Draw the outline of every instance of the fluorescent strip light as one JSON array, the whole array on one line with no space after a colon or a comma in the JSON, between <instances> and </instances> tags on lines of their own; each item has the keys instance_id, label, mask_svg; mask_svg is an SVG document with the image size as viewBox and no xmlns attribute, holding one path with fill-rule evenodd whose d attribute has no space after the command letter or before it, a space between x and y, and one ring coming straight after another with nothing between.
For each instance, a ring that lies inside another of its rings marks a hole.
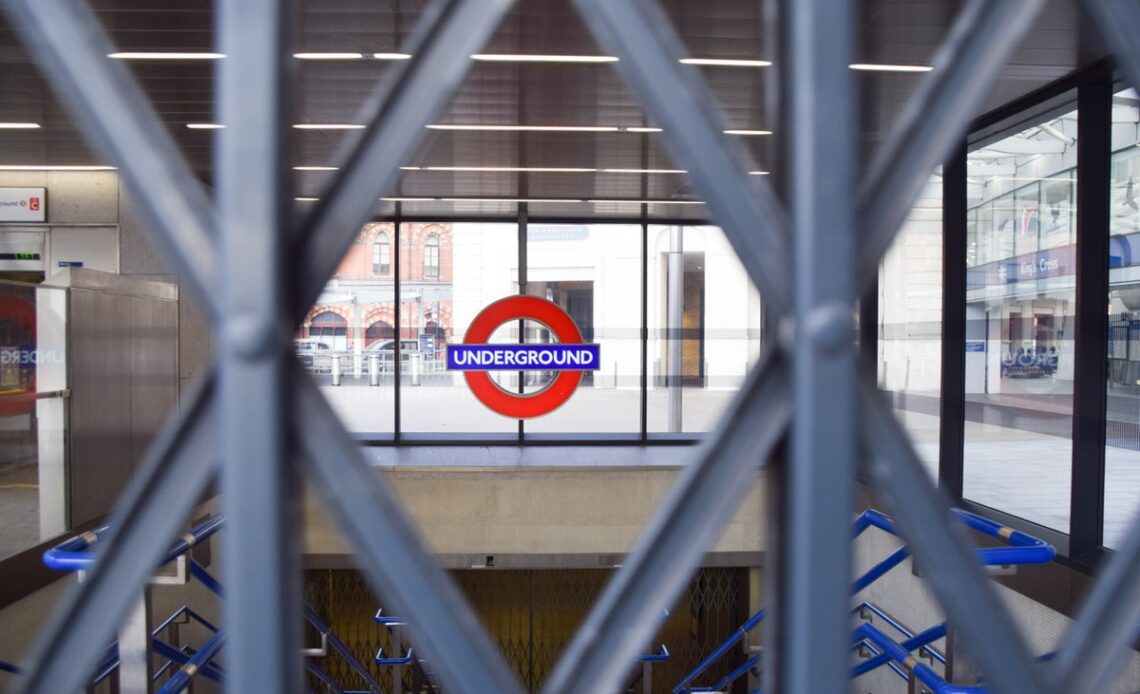
<instances>
[{"instance_id":1,"label":"fluorescent strip light","mask_svg":"<svg viewBox=\"0 0 1140 694\"><path fill-rule=\"evenodd\" d=\"M320 199L316 197L295 197L294 200L300 202L314 202Z\"/></svg>"},{"instance_id":2,"label":"fluorescent strip light","mask_svg":"<svg viewBox=\"0 0 1140 694\"><path fill-rule=\"evenodd\" d=\"M338 170L338 167L330 166L294 166L292 170L301 171L333 171Z\"/></svg>"},{"instance_id":3,"label":"fluorescent strip light","mask_svg":"<svg viewBox=\"0 0 1140 694\"><path fill-rule=\"evenodd\" d=\"M616 56L594 55L547 55L525 54L475 54L470 57L475 61L498 62L530 62L553 63L611 63L619 60Z\"/></svg>"},{"instance_id":4,"label":"fluorescent strip light","mask_svg":"<svg viewBox=\"0 0 1140 694\"><path fill-rule=\"evenodd\" d=\"M848 65L850 69L862 71L894 72L905 73L915 73L930 72L933 68L930 66L917 65L895 64L856 63Z\"/></svg>"},{"instance_id":5,"label":"fluorescent strip light","mask_svg":"<svg viewBox=\"0 0 1140 694\"><path fill-rule=\"evenodd\" d=\"M103 165L0 165L0 171L111 171L116 170L116 167Z\"/></svg>"},{"instance_id":6,"label":"fluorescent strip light","mask_svg":"<svg viewBox=\"0 0 1140 694\"><path fill-rule=\"evenodd\" d=\"M653 133L662 132L662 128L652 127L626 127L622 129L627 132L640 133Z\"/></svg>"},{"instance_id":7,"label":"fluorescent strip light","mask_svg":"<svg viewBox=\"0 0 1140 694\"><path fill-rule=\"evenodd\" d=\"M225 128L225 124L209 123L187 123L186 125L187 129L204 130L221 129Z\"/></svg>"},{"instance_id":8,"label":"fluorescent strip light","mask_svg":"<svg viewBox=\"0 0 1140 694\"><path fill-rule=\"evenodd\" d=\"M338 123L300 123L293 126L295 129L310 130L344 130L363 129L367 126L360 124Z\"/></svg>"},{"instance_id":9,"label":"fluorescent strip light","mask_svg":"<svg viewBox=\"0 0 1140 694\"><path fill-rule=\"evenodd\" d=\"M471 167L449 166L428 166L419 168L426 171L449 172L523 172L546 173L595 173L598 169L590 168L556 167Z\"/></svg>"},{"instance_id":10,"label":"fluorescent strip light","mask_svg":"<svg viewBox=\"0 0 1140 694\"><path fill-rule=\"evenodd\" d=\"M411 171L417 171L421 170L421 167L415 166L402 166L401 165L400 170Z\"/></svg>"},{"instance_id":11,"label":"fluorescent strip light","mask_svg":"<svg viewBox=\"0 0 1140 694\"><path fill-rule=\"evenodd\" d=\"M475 131L526 131L549 132L617 132L619 128L612 126L537 126L515 125L466 125L444 124L428 124L426 128L436 130Z\"/></svg>"},{"instance_id":12,"label":"fluorescent strip light","mask_svg":"<svg viewBox=\"0 0 1140 694\"><path fill-rule=\"evenodd\" d=\"M771 172L758 170L756 171L748 171L749 175L760 176L769 175L770 173Z\"/></svg>"},{"instance_id":13,"label":"fluorescent strip light","mask_svg":"<svg viewBox=\"0 0 1140 694\"><path fill-rule=\"evenodd\" d=\"M684 174L688 172L685 170L669 169L602 169L603 173L641 174Z\"/></svg>"},{"instance_id":14,"label":"fluorescent strip light","mask_svg":"<svg viewBox=\"0 0 1140 694\"><path fill-rule=\"evenodd\" d=\"M768 67L772 65L771 61L763 60L740 59L701 58L685 58L678 61L684 64L707 66L746 67Z\"/></svg>"},{"instance_id":15,"label":"fluorescent strip light","mask_svg":"<svg viewBox=\"0 0 1140 694\"><path fill-rule=\"evenodd\" d=\"M213 52L147 52L115 52L107 54L109 58L125 60L214 60L226 58L225 54Z\"/></svg>"},{"instance_id":16,"label":"fluorescent strip light","mask_svg":"<svg viewBox=\"0 0 1140 694\"><path fill-rule=\"evenodd\" d=\"M304 52L292 54L294 58L302 60L328 61L347 60L359 60L364 59L365 55L361 53L343 52Z\"/></svg>"},{"instance_id":17,"label":"fluorescent strip light","mask_svg":"<svg viewBox=\"0 0 1140 694\"><path fill-rule=\"evenodd\" d=\"M464 203L549 203L553 204L566 203L580 203L585 202L581 199L553 199L531 198L454 198L445 197L436 199L441 202Z\"/></svg>"},{"instance_id":18,"label":"fluorescent strip light","mask_svg":"<svg viewBox=\"0 0 1140 694\"><path fill-rule=\"evenodd\" d=\"M32 122L0 122L0 129L16 129L20 130L29 129L39 129L41 128L40 124Z\"/></svg>"},{"instance_id":19,"label":"fluorescent strip light","mask_svg":"<svg viewBox=\"0 0 1140 694\"><path fill-rule=\"evenodd\" d=\"M647 199L643 200L633 199L591 199L586 202L593 204L658 204L681 205L701 205L706 204L702 201L688 200L661 200Z\"/></svg>"},{"instance_id":20,"label":"fluorescent strip light","mask_svg":"<svg viewBox=\"0 0 1140 694\"><path fill-rule=\"evenodd\" d=\"M773 132L766 130L735 129L734 129L724 130L724 134L744 136L758 136L771 135Z\"/></svg>"},{"instance_id":21,"label":"fluorescent strip light","mask_svg":"<svg viewBox=\"0 0 1140 694\"><path fill-rule=\"evenodd\" d=\"M407 60L413 57L409 54L396 52L380 52L371 54L373 59L382 60L390 60L394 61L401 60Z\"/></svg>"},{"instance_id":22,"label":"fluorescent strip light","mask_svg":"<svg viewBox=\"0 0 1140 694\"><path fill-rule=\"evenodd\" d=\"M435 198L425 197L386 197L381 200L388 202L431 202L436 200Z\"/></svg>"}]
</instances>

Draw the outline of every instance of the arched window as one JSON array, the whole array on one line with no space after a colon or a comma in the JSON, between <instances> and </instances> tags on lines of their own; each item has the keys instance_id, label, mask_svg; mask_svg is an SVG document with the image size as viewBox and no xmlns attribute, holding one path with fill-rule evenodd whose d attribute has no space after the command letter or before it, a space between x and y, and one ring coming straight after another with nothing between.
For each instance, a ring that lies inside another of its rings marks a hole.
<instances>
[{"instance_id":1,"label":"arched window","mask_svg":"<svg viewBox=\"0 0 1140 694\"><path fill-rule=\"evenodd\" d=\"M390 273L391 254L391 249L388 236L384 233L380 233L375 238L372 248L372 270L373 274L382 275L386 275Z\"/></svg>"},{"instance_id":2,"label":"arched window","mask_svg":"<svg viewBox=\"0 0 1140 694\"><path fill-rule=\"evenodd\" d=\"M429 235L425 241L423 260L423 274L424 278L439 278L439 257L440 246L438 235L433 233Z\"/></svg>"},{"instance_id":3,"label":"arched window","mask_svg":"<svg viewBox=\"0 0 1140 694\"><path fill-rule=\"evenodd\" d=\"M311 322L309 330L309 337L319 339L334 350L347 350L347 321L339 315L329 310L316 315Z\"/></svg>"},{"instance_id":4,"label":"arched window","mask_svg":"<svg viewBox=\"0 0 1140 694\"><path fill-rule=\"evenodd\" d=\"M369 346L378 341L395 339L395 332L393 326L386 321L380 320L368 326L365 332L365 347Z\"/></svg>"}]
</instances>

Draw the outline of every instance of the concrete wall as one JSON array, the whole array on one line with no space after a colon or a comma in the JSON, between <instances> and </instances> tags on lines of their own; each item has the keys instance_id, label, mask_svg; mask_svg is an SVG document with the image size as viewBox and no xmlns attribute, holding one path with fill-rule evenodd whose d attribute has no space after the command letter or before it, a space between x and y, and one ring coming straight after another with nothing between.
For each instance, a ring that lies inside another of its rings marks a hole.
<instances>
[{"instance_id":1,"label":"concrete wall","mask_svg":"<svg viewBox=\"0 0 1140 694\"><path fill-rule=\"evenodd\" d=\"M495 567L611 566L632 548L653 513L661 506L678 474L677 468L595 469L528 469L494 468L453 470L396 468L377 470L396 492L429 544L448 568L468 568L485 565L487 555L495 557ZM759 565L763 544L763 481L756 484L715 546L709 564ZM345 542L311 495L305 501L304 547L311 566L337 566L347 553Z\"/></svg>"}]
</instances>

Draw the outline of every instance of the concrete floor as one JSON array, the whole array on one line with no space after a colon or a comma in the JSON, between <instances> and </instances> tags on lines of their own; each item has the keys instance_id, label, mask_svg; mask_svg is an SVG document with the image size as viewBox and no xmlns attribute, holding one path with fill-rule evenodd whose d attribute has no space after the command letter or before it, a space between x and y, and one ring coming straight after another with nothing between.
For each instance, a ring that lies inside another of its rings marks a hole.
<instances>
[{"instance_id":1,"label":"concrete floor","mask_svg":"<svg viewBox=\"0 0 1140 694\"><path fill-rule=\"evenodd\" d=\"M39 528L37 471L35 465L23 465L0 469L0 560L34 545L39 542Z\"/></svg>"}]
</instances>

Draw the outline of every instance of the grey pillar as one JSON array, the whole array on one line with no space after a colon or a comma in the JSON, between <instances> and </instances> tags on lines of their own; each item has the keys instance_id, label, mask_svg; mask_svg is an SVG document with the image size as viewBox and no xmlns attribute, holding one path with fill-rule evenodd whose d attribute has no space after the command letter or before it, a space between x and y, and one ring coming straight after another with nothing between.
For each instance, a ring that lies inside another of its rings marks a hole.
<instances>
[{"instance_id":1,"label":"grey pillar","mask_svg":"<svg viewBox=\"0 0 1140 694\"><path fill-rule=\"evenodd\" d=\"M684 261L682 227L673 225L670 229L670 247L668 257L667 290L667 348L666 381L668 397L668 432L678 432L682 431L682 399L681 378L683 369L682 362L682 340Z\"/></svg>"}]
</instances>

